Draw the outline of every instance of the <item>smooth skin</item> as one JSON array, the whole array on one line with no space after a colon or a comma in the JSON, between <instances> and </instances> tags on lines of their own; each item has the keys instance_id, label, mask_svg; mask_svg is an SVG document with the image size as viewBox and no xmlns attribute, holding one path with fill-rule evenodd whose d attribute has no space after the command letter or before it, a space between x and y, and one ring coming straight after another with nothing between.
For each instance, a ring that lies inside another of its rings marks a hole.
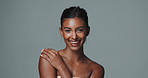
<instances>
[{"instance_id":1,"label":"smooth skin","mask_svg":"<svg viewBox=\"0 0 148 78\"><path fill-rule=\"evenodd\" d=\"M74 17L76 18L67 18L63 23L62 28L59 29L60 33L64 39L66 46L66 48L62 50L58 51L56 51L53 49L48 49L50 48L44 49L42 51L41 56L39 60L39 70L40 78L57 78L57 76L61 76L61 78L71 78L75 77L84 78L104 78L104 70L103 66L102 66L91 60L87 57L85 55L83 51L83 45L85 41L87 36L88 36L90 30L85 24L84 20L80 19L82 18ZM73 42L77 42L78 43L73 43Z\"/></svg>"}]
</instances>

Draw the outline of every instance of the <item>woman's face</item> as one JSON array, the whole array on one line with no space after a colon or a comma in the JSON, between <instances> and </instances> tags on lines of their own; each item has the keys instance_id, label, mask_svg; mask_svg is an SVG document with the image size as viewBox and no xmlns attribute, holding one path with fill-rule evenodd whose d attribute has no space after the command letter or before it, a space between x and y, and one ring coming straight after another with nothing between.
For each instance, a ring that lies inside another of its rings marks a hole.
<instances>
[{"instance_id":1,"label":"woman's face","mask_svg":"<svg viewBox=\"0 0 148 78\"><path fill-rule=\"evenodd\" d=\"M70 48L72 50L76 50L74 51L78 50L83 47L83 45L89 32L89 29L86 25L84 21L85 20L80 19L82 18L74 17L76 18L68 18L64 21L61 30L60 28L60 32L63 37L66 44L66 47Z\"/></svg>"}]
</instances>

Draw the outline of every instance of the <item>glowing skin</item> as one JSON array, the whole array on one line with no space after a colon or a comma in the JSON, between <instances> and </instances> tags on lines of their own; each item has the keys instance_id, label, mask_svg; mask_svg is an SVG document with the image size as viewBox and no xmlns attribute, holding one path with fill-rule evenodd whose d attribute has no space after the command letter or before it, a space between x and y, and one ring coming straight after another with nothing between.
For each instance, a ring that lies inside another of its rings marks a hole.
<instances>
[{"instance_id":1,"label":"glowing skin","mask_svg":"<svg viewBox=\"0 0 148 78\"><path fill-rule=\"evenodd\" d=\"M76 51L84 47L83 46L83 45L86 39L87 35L87 34L89 30L86 25L84 21L81 19L76 17L74 18L67 18L64 22L61 29L60 28L60 32L63 37L66 44L66 48L70 49L74 51Z\"/></svg>"},{"instance_id":2,"label":"glowing skin","mask_svg":"<svg viewBox=\"0 0 148 78\"><path fill-rule=\"evenodd\" d=\"M83 45L90 30L86 25L84 21L85 20L83 20L79 18L75 17L76 18L67 18L63 23L62 28L60 28L60 34L63 36L66 46L64 49L58 51L51 49L47 48L42 50L42 54L40 59L39 62L39 66L40 78L59 78L57 77L66 78L102 78L104 77L104 69L102 66L91 60L85 55L83 49Z\"/></svg>"}]
</instances>

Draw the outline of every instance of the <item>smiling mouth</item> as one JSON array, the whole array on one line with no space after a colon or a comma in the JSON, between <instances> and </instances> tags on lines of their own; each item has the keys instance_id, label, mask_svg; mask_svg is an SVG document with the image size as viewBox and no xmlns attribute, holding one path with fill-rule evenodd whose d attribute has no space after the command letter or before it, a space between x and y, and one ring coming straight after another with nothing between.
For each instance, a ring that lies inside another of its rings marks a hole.
<instances>
[{"instance_id":1,"label":"smiling mouth","mask_svg":"<svg viewBox=\"0 0 148 78\"><path fill-rule=\"evenodd\" d=\"M79 41L73 41L69 43L75 44L79 43Z\"/></svg>"},{"instance_id":2,"label":"smiling mouth","mask_svg":"<svg viewBox=\"0 0 148 78\"><path fill-rule=\"evenodd\" d=\"M81 41L70 41L70 44L74 47L78 46L80 42Z\"/></svg>"}]
</instances>

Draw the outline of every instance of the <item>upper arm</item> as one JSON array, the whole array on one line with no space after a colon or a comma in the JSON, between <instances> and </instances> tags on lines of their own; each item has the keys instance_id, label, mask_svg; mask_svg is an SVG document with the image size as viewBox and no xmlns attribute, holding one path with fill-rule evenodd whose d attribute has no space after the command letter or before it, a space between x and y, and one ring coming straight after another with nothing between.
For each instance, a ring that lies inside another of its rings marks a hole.
<instances>
[{"instance_id":1,"label":"upper arm","mask_svg":"<svg viewBox=\"0 0 148 78\"><path fill-rule=\"evenodd\" d=\"M104 70L103 66L98 65L93 67L93 71L90 77L91 78L104 78Z\"/></svg>"},{"instance_id":2,"label":"upper arm","mask_svg":"<svg viewBox=\"0 0 148 78\"><path fill-rule=\"evenodd\" d=\"M38 65L39 69L39 72L40 78L56 78L57 74L56 75L56 70L48 61L43 58L40 57L39 62L39 67Z\"/></svg>"}]
</instances>

